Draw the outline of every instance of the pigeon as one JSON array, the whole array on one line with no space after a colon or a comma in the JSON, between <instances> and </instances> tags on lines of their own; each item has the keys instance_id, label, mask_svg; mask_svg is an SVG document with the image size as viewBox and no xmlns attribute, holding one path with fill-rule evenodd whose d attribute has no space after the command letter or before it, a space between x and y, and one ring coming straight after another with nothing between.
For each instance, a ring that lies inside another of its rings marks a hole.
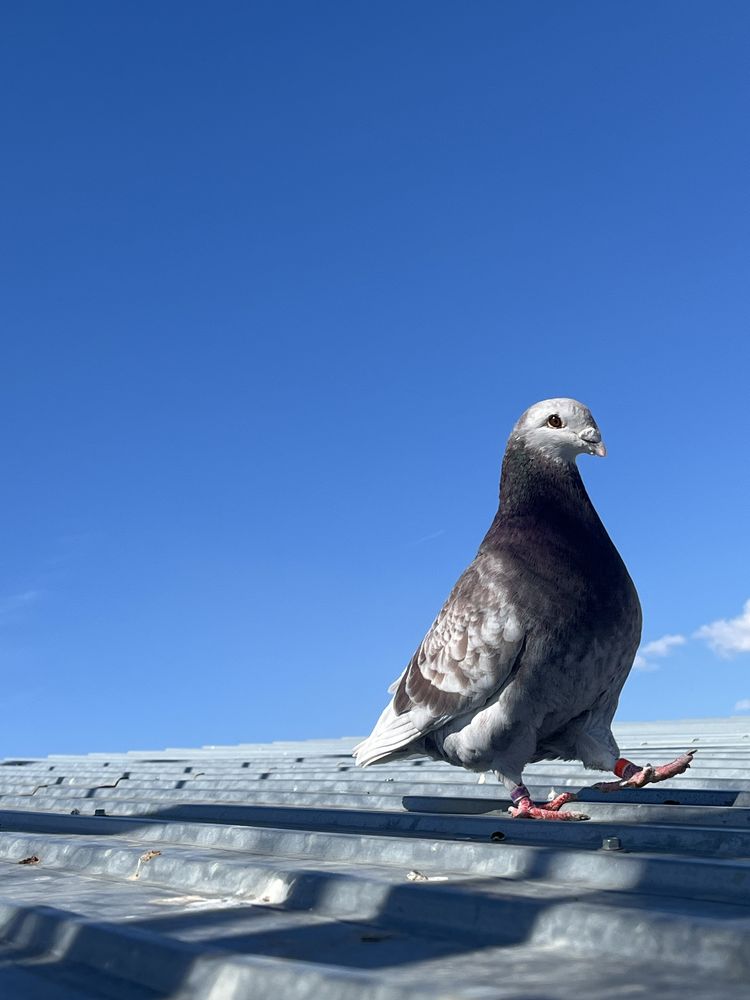
<instances>
[{"instance_id":1,"label":"pigeon","mask_svg":"<svg viewBox=\"0 0 750 1000\"><path fill-rule=\"evenodd\" d=\"M661 767L641 767L621 757L611 726L621 691L631 669L641 636L641 607L634 584L587 493L575 462L580 454L607 455L599 428L588 408L570 397L539 401L524 412L512 430L503 459L498 510L473 562L465 570L402 674L388 689L393 696L370 735L352 751L360 767L422 755L476 772L493 771L509 792L513 817L531 819L587 819L586 815L561 808L577 796L568 791L539 807L523 783L523 769L531 762L555 759L582 761L584 768L614 772L618 780L593 786L608 791L664 780L690 767L691 753Z\"/></svg>"}]
</instances>

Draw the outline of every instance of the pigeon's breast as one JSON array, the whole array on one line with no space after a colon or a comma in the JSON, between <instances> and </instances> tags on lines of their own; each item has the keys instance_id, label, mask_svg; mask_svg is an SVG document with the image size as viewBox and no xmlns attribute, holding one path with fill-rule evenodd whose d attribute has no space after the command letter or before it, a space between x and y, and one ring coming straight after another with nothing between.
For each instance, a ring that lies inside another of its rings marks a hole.
<instances>
[{"instance_id":1,"label":"pigeon's breast","mask_svg":"<svg viewBox=\"0 0 750 1000\"><path fill-rule=\"evenodd\" d=\"M617 551L602 528L601 533L591 531L561 538L553 533L527 533L522 546L508 545L503 554L507 577L512 581L514 605L524 625L528 637L523 667L518 676L519 683L544 688L537 693L556 702L584 701L613 686L619 690L629 670L640 639L641 611L635 587Z\"/></svg>"}]
</instances>

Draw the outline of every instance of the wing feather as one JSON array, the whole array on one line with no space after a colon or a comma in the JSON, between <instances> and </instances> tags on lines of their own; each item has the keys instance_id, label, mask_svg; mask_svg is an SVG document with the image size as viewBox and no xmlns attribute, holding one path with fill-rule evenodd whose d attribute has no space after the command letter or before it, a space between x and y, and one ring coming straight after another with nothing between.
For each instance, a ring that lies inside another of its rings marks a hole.
<instances>
[{"instance_id":1,"label":"wing feather","mask_svg":"<svg viewBox=\"0 0 750 1000\"><path fill-rule=\"evenodd\" d=\"M461 577L400 678L389 689L394 695L370 736L354 750L358 763L366 765L405 749L426 734L458 716L478 710L506 684L512 675L525 641L525 632L512 605L506 581L496 557L477 558Z\"/></svg>"}]
</instances>

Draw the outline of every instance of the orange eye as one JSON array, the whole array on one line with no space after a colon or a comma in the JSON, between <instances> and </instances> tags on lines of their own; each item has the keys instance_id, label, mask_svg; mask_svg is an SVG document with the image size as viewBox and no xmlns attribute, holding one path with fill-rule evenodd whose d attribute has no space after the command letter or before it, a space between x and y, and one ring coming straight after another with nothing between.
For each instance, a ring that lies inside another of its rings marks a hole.
<instances>
[{"instance_id":1,"label":"orange eye","mask_svg":"<svg viewBox=\"0 0 750 1000\"><path fill-rule=\"evenodd\" d=\"M547 421L547 425L552 428L558 429L563 426L563 422L561 418L558 414L553 414L548 417Z\"/></svg>"}]
</instances>

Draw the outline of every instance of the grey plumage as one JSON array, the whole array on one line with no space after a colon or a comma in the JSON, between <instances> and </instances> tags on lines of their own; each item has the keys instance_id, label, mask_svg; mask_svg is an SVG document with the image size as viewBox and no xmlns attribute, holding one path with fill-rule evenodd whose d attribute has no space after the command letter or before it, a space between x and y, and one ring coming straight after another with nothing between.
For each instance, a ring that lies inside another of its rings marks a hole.
<instances>
[{"instance_id":1,"label":"grey plumage","mask_svg":"<svg viewBox=\"0 0 750 1000\"><path fill-rule=\"evenodd\" d=\"M393 696L370 736L353 751L362 766L422 754L476 771L494 770L508 788L521 784L524 765L542 759L579 759L588 767L612 771L619 752L610 725L640 639L641 615L637 594L625 566L588 497L575 462L578 453L605 454L599 431L588 409L571 399L552 399L534 405L518 421L509 440L502 468L499 509L472 563L462 575L410 662L391 689Z\"/></svg>"}]
</instances>

